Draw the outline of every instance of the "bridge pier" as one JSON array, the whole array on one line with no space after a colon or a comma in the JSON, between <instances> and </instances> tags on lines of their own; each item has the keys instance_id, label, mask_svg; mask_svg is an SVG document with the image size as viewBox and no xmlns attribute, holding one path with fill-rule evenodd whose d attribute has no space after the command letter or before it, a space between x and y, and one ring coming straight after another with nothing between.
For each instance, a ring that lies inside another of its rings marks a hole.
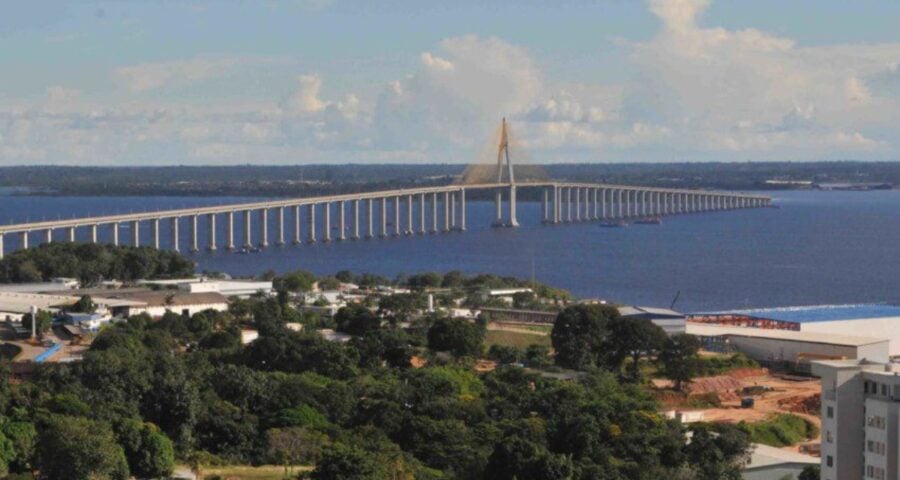
<instances>
[{"instance_id":1,"label":"bridge pier","mask_svg":"<svg viewBox=\"0 0 900 480\"><path fill-rule=\"evenodd\" d=\"M216 235L217 237L216 226L216 215L212 213L208 215L208 237L209 235L208 243L209 241L208 250L211 251L217 251L217 242Z\"/></svg>"},{"instance_id":2,"label":"bridge pier","mask_svg":"<svg viewBox=\"0 0 900 480\"><path fill-rule=\"evenodd\" d=\"M234 236L234 211L230 211L226 213L226 250L231 251L235 249Z\"/></svg>"},{"instance_id":3,"label":"bridge pier","mask_svg":"<svg viewBox=\"0 0 900 480\"><path fill-rule=\"evenodd\" d=\"M449 204L449 208L450 230L456 230L456 195L454 192L450 192L449 195L450 199Z\"/></svg>"},{"instance_id":4,"label":"bridge pier","mask_svg":"<svg viewBox=\"0 0 900 480\"><path fill-rule=\"evenodd\" d=\"M73 244L76 240L76 228L74 227L69 227L68 230L68 241Z\"/></svg>"},{"instance_id":5,"label":"bridge pier","mask_svg":"<svg viewBox=\"0 0 900 480\"><path fill-rule=\"evenodd\" d=\"M132 244L135 248L140 246L140 222L136 220L131 222L132 236Z\"/></svg>"},{"instance_id":6,"label":"bridge pier","mask_svg":"<svg viewBox=\"0 0 900 480\"><path fill-rule=\"evenodd\" d=\"M542 223L548 223L549 219L548 217L549 209L549 196L548 189L544 187L543 192L543 199L541 205L541 213Z\"/></svg>"},{"instance_id":7,"label":"bridge pier","mask_svg":"<svg viewBox=\"0 0 900 480\"><path fill-rule=\"evenodd\" d=\"M172 217L171 222L171 228L172 242L173 250L177 252L180 251L179 240L179 230L178 232L179 225L179 221L178 217ZM94 234L96 235L96 230L94 230Z\"/></svg>"},{"instance_id":8,"label":"bridge pier","mask_svg":"<svg viewBox=\"0 0 900 480\"><path fill-rule=\"evenodd\" d=\"M450 196L450 192L444 192L443 209L444 222L444 226L443 231L448 233L451 229L450 206L451 201Z\"/></svg>"},{"instance_id":9,"label":"bridge pier","mask_svg":"<svg viewBox=\"0 0 900 480\"><path fill-rule=\"evenodd\" d=\"M509 190L509 222L508 226L513 227L518 227L519 225L517 218L517 196L516 185L510 185Z\"/></svg>"},{"instance_id":10,"label":"bridge pier","mask_svg":"<svg viewBox=\"0 0 900 480\"><path fill-rule=\"evenodd\" d=\"M244 228L243 235L244 245L243 243L244 248L249 250L253 248L252 235L252 211L248 209L243 211Z\"/></svg>"},{"instance_id":11,"label":"bridge pier","mask_svg":"<svg viewBox=\"0 0 900 480\"><path fill-rule=\"evenodd\" d=\"M368 209L367 221L368 225L366 238L370 239L374 237L374 200L370 198L366 200L367 202L367 211Z\"/></svg>"},{"instance_id":12,"label":"bridge pier","mask_svg":"<svg viewBox=\"0 0 900 480\"><path fill-rule=\"evenodd\" d=\"M499 187L495 193L495 218L492 226L497 227L503 226L502 213L502 192Z\"/></svg>"},{"instance_id":13,"label":"bridge pier","mask_svg":"<svg viewBox=\"0 0 900 480\"><path fill-rule=\"evenodd\" d=\"M293 238L292 243L295 245L300 245L302 242L301 221L302 223L301 214L301 205L295 205L292 207L293 213Z\"/></svg>"},{"instance_id":14,"label":"bridge pier","mask_svg":"<svg viewBox=\"0 0 900 480\"><path fill-rule=\"evenodd\" d=\"M574 222L581 222L581 189L577 187L574 188L575 205L574 210L575 210L574 215Z\"/></svg>"},{"instance_id":15,"label":"bridge pier","mask_svg":"<svg viewBox=\"0 0 900 480\"><path fill-rule=\"evenodd\" d=\"M191 225L191 243L190 252L199 252L198 225L198 219L197 215L191 215L190 219Z\"/></svg>"},{"instance_id":16,"label":"bridge pier","mask_svg":"<svg viewBox=\"0 0 900 480\"><path fill-rule=\"evenodd\" d=\"M151 221L151 232L153 247L158 250L160 249L160 234L159 236L160 228L160 218L156 218Z\"/></svg>"},{"instance_id":17,"label":"bridge pier","mask_svg":"<svg viewBox=\"0 0 900 480\"><path fill-rule=\"evenodd\" d=\"M119 225L116 221L116 223L111 224L112 236L112 241L114 246L118 246L119 244Z\"/></svg>"},{"instance_id":18,"label":"bridge pier","mask_svg":"<svg viewBox=\"0 0 900 480\"><path fill-rule=\"evenodd\" d=\"M422 235L427 232L426 219L426 194L422 192L419 196L419 234Z\"/></svg>"},{"instance_id":19,"label":"bridge pier","mask_svg":"<svg viewBox=\"0 0 900 480\"><path fill-rule=\"evenodd\" d=\"M323 217L324 221L323 230L322 241L326 243L331 242L332 238L331 229L331 202L327 201L323 203Z\"/></svg>"},{"instance_id":20,"label":"bridge pier","mask_svg":"<svg viewBox=\"0 0 900 480\"><path fill-rule=\"evenodd\" d=\"M401 209L400 196L394 196L393 201L393 214L394 220L393 231L393 236L401 236Z\"/></svg>"},{"instance_id":21,"label":"bridge pier","mask_svg":"<svg viewBox=\"0 0 900 480\"><path fill-rule=\"evenodd\" d=\"M434 192L432 195L432 200L431 204L432 208L432 222L431 233L434 234L438 232L438 193Z\"/></svg>"},{"instance_id":22,"label":"bridge pier","mask_svg":"<svg viewBox=\"0 0 900 480\"><path fill-rule=\"evenodd\" d=\"M312 244L316 243L316 204L312 203L308 205L308 209L309 219L308 217L309 224L309 228L308 243Z\"/></svg>"},{"instance_id":23,"label":"bridge pier","mask_svg":"<svg viewBox=\"0 0 900 480\"><path fill-rule=\"evenodd\" d=\"M409 236L414 234L414 212L413 197L411 194L407 196L407 226L405 234Z\"/></svg>"},{"instance_id":24,"label":"bridge pier","mask_svg":"<svg viewBox=\"0 0 900 480\"><path fill-rule=\"evenodd\" d=\"M24 231L20 233L21 238L20 242L21 248L25 249L29 248L29 232L25 231Z\"/></svg>"},{"instance_id":25,"label":"bridge pier","mask_svg":"<svg viewBox=\"0 0 900 480\"><path fill-rule=\"evenodd\" d=\"M360 210L360 200L356 198L353 202L352 207L353 227L352 240L358 240L360 237L360 228L359 224Z\"/></svg>"},{"instance_id":26,"label":"bridge pier","mask_svg":"<svg viewBox=\"0 0 900 480\"><path fill-rule=\"evenodd\" d=\"M459 230L464 232L467 228L466 205L466 191L464 188L459 190L460 200L460 221Z\"/></svg>"},{"instance_id":27,"label":"bridge pier","mask_svg":"<svg viewBox=\"0 0 900 480\"><path fill-rule=\"evenodd\" d=\"M277 215L276 219L277 223L276 227L276 245L281 246L285 245L284 225L285 211L285 207L279 207L277 210Z\"/></svg>"},{"instance_id":28,"label":"bridge pier","mask_svg":"<svg viewBox=\"0 0 900 480\"><path fill-rule=\"evenodd\" d=\"M382 196L381 201L381 210L380 208L381 222L380 237L384 238L388 236L387 227L387 198Z\"/></svg>"},{"instance_id":29,"label":"bridge pier","mask_svg":"<svg viewBox=\"0 0 900 480\"><path fill-rule=\"evenodd\" d=\"M2 260L4 256L4 235L2 234L0 234L0 260Z\"/></svg>"},{"instance_id":30,"label":"bridge pier","mask_svg":"<svg viewBox=\"0 0 900 480\"><path fill-rule=\"evenodd\" d=\"M553 210L552 214L553 216L552 220L553 224L559 224L561 215L561 199L562 191L560 187L554 184L553 189Z\"/></svg>"},{"instance_id":31,"label":"bridge pier","mask_svg":"<svg viewBox=\"0 0 900 480\"><path fill-rule=\"evenodd\" d=\"M345 211L345 201L341 200L337 204L339 215L339 230L338 241L345 241L346 239Z\"/></svg>"}]
</instances>

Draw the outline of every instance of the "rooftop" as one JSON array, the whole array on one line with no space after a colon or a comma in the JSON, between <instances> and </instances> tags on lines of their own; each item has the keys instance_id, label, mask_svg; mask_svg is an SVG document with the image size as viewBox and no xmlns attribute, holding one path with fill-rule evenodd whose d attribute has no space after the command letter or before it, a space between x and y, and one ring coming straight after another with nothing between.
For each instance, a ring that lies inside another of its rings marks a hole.
<instances>
[{"instance_id":1,"label":"rooftop","mask_svg":"<svg viewBox=\"0 0 900 480\"><path fill-rule=\"evenodd\" d=\"M777 448L761 444L754 444L750 461L745 468L749 470L785 464L803 464L816 465L820 463L820 458L784 449Z\"/></svg>"},{"instance_id":2,"label":"rooftop","mask_svg":"<svg viewBox=\"0 0 900 480\"><path fill-rule=\"evenodd\" d=\"M822 332L811 332L787 330L732 326L688 322L686 329L687 333L698 336L710 337L728 335L782 340L845 346L862 346L877 343L888 342L890 339L883 338L856 336L826 333Z\"/></svg>"},{"instance_id":3,"label":"rooftop","mask_svg":"<svg viewBox=\"0 0 900 480\"><path fill-rule=\"evenodd\" d=\"M826 305L767 308L710 312L704 315L738 315L756 318L798 323L883 318L900 318L900 306L885 304L855 304L851 305Z\"/></svg>"},{"instance_id":4,"label":"rooftop","mask_svg":"<svg viewBox=\"0 0 900 480\"><path fill-rule=\"evenodd\" d=\"M0 292L0 311L4 312L25 314L30 312L31 305L41 309L71 305L78 301L78 297L57 295L50 295L31 293L9 292Z\"/></svg>"}]
</instances>

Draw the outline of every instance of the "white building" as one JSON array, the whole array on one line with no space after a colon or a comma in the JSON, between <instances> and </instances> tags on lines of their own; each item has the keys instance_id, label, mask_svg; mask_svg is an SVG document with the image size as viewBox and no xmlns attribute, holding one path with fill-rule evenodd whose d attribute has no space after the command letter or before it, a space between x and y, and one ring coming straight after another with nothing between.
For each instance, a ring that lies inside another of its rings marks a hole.
<instances>
[{"instance_id":1,"label":"white building","mask_svg":"<svg viewBox=\"0 0 900 480\"><path fill-rule=\"evenodd\" d=\"M117 298L143 303L130 307L125 315L129 316L146 313L155 318L161 318L167 311L189 316L206 310L227 311L228 305L226 297L219 293L188 293L176 290L163 290L159 291L134 292Z\"/></svg>"},{"instance_id":2,"label":"white building","mask_svg":"<svg viewBox=\"0 0 900 480\"><path fill-rule=\"evenodd\" d=\"M745 467L742 473L743 480L777 480L785 478L796 479L806 466L819 464L821 460L812 456L792 451L760 444L754 444L749 463Z\"/></svg>"},{"instance_id":3,"label":"white building","mask_svg":"<svg viewBox=\"0 0 900 480\"><path fill-rule=\"evenodd\" d=\"M672 335L680 333L685 333L686 325L686 316L683 314L670 309L652 307L632 306L622 306L617 309L621 317L629 318L646 319L651 321L664 330L667 335Z\"/></svg>"},{"instance_id":4,"label":"white building","mask_svg":"<svg viewBox=\"0 0 900 480\"><path fill-rule=\"evenodd\" d=\"M0 291L0 321L5 321L19 323L24 315L30 313L32 306L39 310L43 310L51 312L55 312L62 308L75 304L79 298L74 296L51 295L11 291Z\"/></svg>"},{"instance_id":5,"label":"white building","mask_svg":"<svg viewBox=\"0 0 900 480\"><path fill-rule=\"evenodd\" d=\"M828 305L770 308L726 311L692 315L687 321L736 326L824 333L828 334L853 336L864 335L891 340L890 355L900 355L900 306L884 304L857 304L853 305Z\"/></svg>"},{"instance_id":6,"label":"white building","mask_svg":"<svg viewBox=\"0 0 900 480\"><path fill-rule=\"evenodd\" d=\"M894 480L898 478L898 458L900 454L900 429L898 423L900 416L900 364L870 362L865 360L813 361L813 373L822 378L822 411L821 480Z\"/></svg>"},{"instance_id":7,"label":"white building","mask_svg":"<svg viewBox=\"0 0 900 480\"><path fill-rule=\"evenodd\" d=\"M697 336L709 350L740 351L756 361L767 362L782 362L808 365L811 360L867 359L871 361L888 362L891 342L885 338L866 337L828 333L745 327L688 322L686 329L687 333Z\"/></svg>"},{"instance_id":8,"label":"white building","mask_svg":"<svg viewBox=\"0 0 900 480\"><path fill-rule=\"evenodd\" d=\"M269 295L273 294L273 283L269 281L222 279L210 279L204 277L163 280L141 280L139 284L167 288L177 288L182 291L190 293L219 293L226 297L234 296L244 298L258 294Z\"/></svg>"}]
</instances>

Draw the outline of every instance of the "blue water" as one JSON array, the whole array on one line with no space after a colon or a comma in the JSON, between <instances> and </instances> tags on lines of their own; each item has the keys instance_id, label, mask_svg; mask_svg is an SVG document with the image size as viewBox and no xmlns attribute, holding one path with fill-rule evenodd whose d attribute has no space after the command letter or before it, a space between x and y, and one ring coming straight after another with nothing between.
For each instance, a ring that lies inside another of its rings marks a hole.
<instances>
[{"instance_id":1,"label":"blue water","mask_svg":"<svg viewBox=\"0 0 900 480\"><path fill-rule=\"evenodd\" d=\"M235 275L252 275L271 269L279 272L303 268L323 275L343 269L392 276L403 273L457 270L469 273L489 272L527 278L533 273L538 281L570 290L576 295L650 306L668 306L680 290L676 309L691 311L821 304L887 302L899 300L896 286L900 283L900 191L867 192L775 192L777 208L687 215L665 219L663 225L601 228L594 224L544 226L539 223L540 207L537 203L519 203L519 229L490 229L491 203L469 202L468 232L296 246L272 247L260 253L243 255L221 251L192 254L201 269L223 271ZM242 202L247 198L0 197L0 223L99 214ZM180 226L182 251L188 251L188 225L184 219ZM131 233L123 224L119 233L122 243L130 243ZM275 215L269 219L269 243L275 242ZM169 245L169 223L163 222L161 235L164 245ZM219 247L224 243L224 218L218 217ZM142 243L149 243L150 229L145 223L141 231ZM236 243L241 244L241 219L236 217ZM7 252L16 246L17 238L6 236ZM201 224L201 246L206 244L205 219ZM34 232L31 243L39 242L44 233ZM258 230L254 224L253 238L258 241ZM337 214L332 214L332 226L337 224ZM63 239L64 232L55 232L56 238ZM101 238L108 238L108 231L101 231ZM287 216L287 231L293 220ZM78 234L84 241L87 231Z\"/></svg>"}]
</instances>

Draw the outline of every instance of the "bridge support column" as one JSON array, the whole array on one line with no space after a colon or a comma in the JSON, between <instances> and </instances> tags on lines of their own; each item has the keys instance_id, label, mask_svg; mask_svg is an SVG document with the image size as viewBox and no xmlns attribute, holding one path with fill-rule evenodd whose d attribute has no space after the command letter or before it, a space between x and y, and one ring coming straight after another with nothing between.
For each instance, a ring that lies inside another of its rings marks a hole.
<instances>
[{"instance_id":1,"label":"bridge support column","mask_svg":"<svg viewBox=\"0 0 900 480\"><path fill-rule=\"evenodd\" d=\"M380 236L383 238L388 236L387 228L387 197L383 197L381 200L381 225Z\"/></svg>"},{"instance_id":2,"label":"bridge support column","mask_svg":"<svg viewBox=\"0 0 900 480\"><path fill-rule=\"evenodd\" d=\"M370 198L366 200L367 202L367 208L368 212L367 217L367 233L366 238L370 239L374 237L374 200Z\"/></svg>"},{"instance_id":3,"label":"bridge support column","mask_svg":"<svg viewBox=\"0 0 900 480\"><path fill-rule=\"evenodd\" d=\"M160 247L160 219L156 218L151 221L151 232L153 247L158 250Z\"/></svg>"},{"instance_id":4,"label":"bridge support column","mask_svg":"<svg viewBox=\"0 0 900 480\"><path fill-rule=\"evenodd\" d=\"M90 242L96 244L98 241L98 225L95 224L90 226Z\"/></svg>"},{"instance_id":5,"label":"bridge support column","mask_svg":"<svg viewBox=\"0 0 900 480\"><path fill-rule=\"evenodd\" d=\"M29 246L29 232L25 231L20 233L21 239L20 244L22 249L27 249Z\"/></svg>"},{"instance_id":6,"label":"bridge support column","mask_svg":"<svg viewBox=\"0 0 900 480\"><path fill-rule=\"evenodd\" d=\"M566 222L570 224L573 220L572 203L572 191L571 187L565 187L566 205Z\"/></svg>"},{"instance_id":7,"label":"bridge support column","mask_svg":"<svg viewBox=\"0 0 900 480\"><path fill-rule=\"evenodd\" d=\"M395 236L401 236L401 207L400 196L395 196L393 200L394 231L393 234Z\"/></svg>"},{"instance_id":8,"label":"bridge support column","mask_svg":"<svg viewBox=\"0 0 900 480\"><path fill-rule=\"evenodd\" d=\"M499 227L503 226L502 213L502 192L499 187L495 193L495 216L494 220L492 224L493 227Z\"/></svg>"},{"instance_id":9,"label":"bridge support column","mask_svg":"<svg viewBox=\"0 0 900 480\"><path fill-rule=\"evenodd\" d=\"M211 251L216 251L217 249L216 215L215 213L209 213L208 216L208 230L209 228L208 237L209 235L208 243L209 241L208 250Z\"/></svg>"},{"instance_id":10,"label":"bridge support column","mask_svg":"<svg viewBox=\"0 0 900 480\"><path fill-rule=\"evenodd\" d=\"M243 238L244 240L244 248L249 249L253 248L252 235L252 210L244 210L243 214L244 226Z\"/></svg>"},{"instance_id":11,"label":"bridge support column","mask_svg":"<svg viewBox=\"0 0 900 480\"><path fill-rule=\"evenodd\" d=\"M323 203L323 217L324 221L323 230L323 242L331 242L332 238L331 229L331 203L327 201Z\"/></svg>"},{"instance_id":12,"label":"bridge support column","mask_svg":"<svg viewBox=\"0 0 900 480\"><path fill-rule=\"evenodd\" d=\"M295 205L292 207L293 213L293 238L292 242L294 245L298 245L302 243L301 221L300 205Z\"/></svg>"},{"instance_id":13,"label":"bridge support column","mask_svg":"<svg viewBox=\"0 0 900 480\"><path fill-rule=\"evenodd\" d=\"M52 228L48 228L45 232L45 243L49 244L52 243L52 232L53 234Z\"/></svg>"},{"instance_id":14,"label":"bridge support column","mask_svg":"<svg viewBox=\"0 0 900 480\"><path fill-rule=\"evenodd\" d=\"M346 240L346 235L345 212L345 201L342 200L337 202L338 212L339 227L339 231L338 240L342 241Z\"/></svg>"},{"instance_id":15,"label":"bridge support column","mask_svg":"<svg viewBox=\"0 0 900 480\"><path fill-rule=\"evenodd\" d=\"M408 194L407 199L407 222L405 234L410 235L414 234L414 213L413 196Z\"/></svg>"},{"instance_id":16,"label":"bridge support column","mask_svg":"<svg viewBox=\"0 0 900 480\"><path fill-rule=\"evenodd\" d=\"M360 199L354 199L352 206L352 215L353 219L352 240L358 240L360 237L360 228L359 224L360 210Z\"/></svg>"},{"instance_id":17,"label":"bridge support column","mask_svg":"<svg viewBox=\"0 0 900 480\"><path fill-rule=\"evenodd\" d=\"M419 196L419 234L424 234L427 232L426 221L426 194L422 193Z\"/></svg>"},{"instance_id":18,"label":"bridge support column","mask_svg":"<svg viewBox=\"0 0 900 480\"><path fill-rule=\"evenodd\" d=\"M450 206L451 201L450 196L450 192L444 192L444 198L443 202L444 212L444 226L443 231L448 233L451 229Z\"/></svg>"},{"instance_id":19,"label":"bridge support column","mask_svg":"<svg viewBox=\"0 0 900 480\"><path fill-rule=\"evenodd\" d=\"M230 211L226 213L226 249L230 251L234 250L235 246L234 241L234 212Z\"/></svg>"},{"instance_id":20,"label":"bridge support column","mask_svg":"<svg viewBox=\"0 0 900 480\"><path fill-rule=\"evenodd\" d=\"M438 232L438 193L434 192L432 195L432 224L431 233L433 234Z\"/></svg>"},{"instance_id":21,"label":"bridge support column","mask_svg":"<svg viewBox=\"0 0 900 480\"><path fill-rule=\"evenodd\" d=\"M467 227L466 208L466 191L464 188L459 190L460 204L460 218L459 231L465 231Z\"/></svg>"},{"instance_id":22,"label":"bridge support column","mask_svg":"<svg viewBox=\"0 0 900 480\"><path fill-rule=\"evenodd\" d=\"M552 194L553 198L552 199L552 224L558 224L560 220L561 202L561 189L556 185L553 186Z\"/></svg>"},{"instance_id":23,"label":"bridge support column","mask_svg":"<svg viewBox=\"0 0 900 480\"><path fill-rule=\"evenodd\" d=\"M543 192L543 198L541 206L542 206L541 214L542 218L542 223L547 223L549 219L548 217L549 211L549 196L548 189L544 187Z\"/></svg>"},{"instance_id":24,"label":"bridge support column","mask_svg":"<svg viewBox=\"0 0 900 480\"><path fill-rule=\"evenodd\" d=\"M75 242L75 227L69 227L68 230L68 240L71 244Z\"/></svg>"},{"instance_id":25,"label":"bridge support column","mask_svg":"<svg viewBox=\"0 0 900 480\"><path fill-rule=\"evenodd\" d=\"M574 222L581 222L581 188L575 187L574 190L575 203Z\"/></svg>"},{"instance_id":26,"label":"bridge support column","mask_svg":"<svg viewBox=\"0 0 900 480\"><path fill-rule=\"evenodd\" d=\"M516 185L510 185L509 190L509 220L508 227L518 227L519 225L517 218L517 212Z\"/></svg>"},{"instance_id":27,"label":"bridge support column","mask_svg":"<svg viewBox=\"0 0 900 480\"><path fill-rule=\"evenodd\" d=\"M191 223L191 243L190 252L199 252L198 225L198 219L197 215L191 215L190 219Z\"/></svg>"},{"instance_id":28,"label":"bridge support column","mask_svg":"<svg viewBox=\"0 0 900 480\"><path fill-rule=\"evenodd\" d=\"M260 239L259 248L266 248L269 246L268 237L268 208L263 208L259 210L260 218Z\"/></svg>"},{"instance_id":29,"label":"bridge support column","mask_svg":"<svg viewBox=\"0 0 900 480\"><path fill-rule=\"evenodd\" d=\"M316 203L312 203L308 205L308 214L309 228L308 243L316 243Z\"/></svg>"},{"instance_id":30,"label":"bridge support column","mask_svg":"<svg viewBox=\"0 0 900 480\"><path fill-rule=\"evenodd\" d=\"M2 260L4 256L4 235L2 234L0 234L0 260Z\"/></svg>"},{"instance_id":31,"label":"bridge support column","mask_svg":"<svg viewBox=\"0 0 900 480\"><path fill-rule=\"evenodd\" d=\"M584 209L583 220L586 221L591 221L591 210L592 210L591 206L590 193L591 189L586 187L583 190Z\"/></svg>"},{"instance_id":32,"label":"bridge support column","mask_svg":"<svg viewBox=\"0 0 900 480\"><path fill-rule=\"evenodd\" d=\"M140 222L136 220L131 222L132 236L132 245L137 248L140 244Z\"/></svg>"},{"instance_id":33,"label":"bridge support column","mask_svg":"<svg viewBox=\"0 0 900 480\"><path fill-rule=\"evenodd\" d=\"M592 219L597 221L600 217L599 208L599 194L600 190L597 188L593 188L592 190L593 210Z\"/></svg>"},{"instance_id":34,"label":"bridge support column","mask_svg":"<svg viewBox=\"0 0 900 480\"><path fill-rule=\"evenodd\" d=\"M449 215L450 221L450 229L455 231L456 227L456 192L449 192L450 198L449 206L450 210Z\"/></svg>"},{"instance_id":35,"label":"bridge support column","mask_svg":"<svg viewBox=\"0 0 900 480\"><path fill-rule=\"evenodd\" d=\"M172 248L176 252L180 251L179 240L179 221L178 217L172 217L171 222ZM96 234L96 229L93 233Z\"/></svg>"},{"instance_id":36,"label":"bridge support column","mask_svg":"<svg viewBox=\"0 0 900 480\"><path fill-rule=\"evenodd\" d=\"M113 245L118 246L119 244L119 224L117 223L113 223L112 226L112 241Z\"/></svg>"},{"instance_id":37,"label":"bridge support column","mask_svg":"<svg viewBox=\"0 0 900 480\"><path fill-rule=\"evenodd\" d=\"M285 245L284 224L285 211L284 207L279 207L277 211L277 230L276 232L277 236L276 243L279 247Z\"/></svg>"}]
</instances>

